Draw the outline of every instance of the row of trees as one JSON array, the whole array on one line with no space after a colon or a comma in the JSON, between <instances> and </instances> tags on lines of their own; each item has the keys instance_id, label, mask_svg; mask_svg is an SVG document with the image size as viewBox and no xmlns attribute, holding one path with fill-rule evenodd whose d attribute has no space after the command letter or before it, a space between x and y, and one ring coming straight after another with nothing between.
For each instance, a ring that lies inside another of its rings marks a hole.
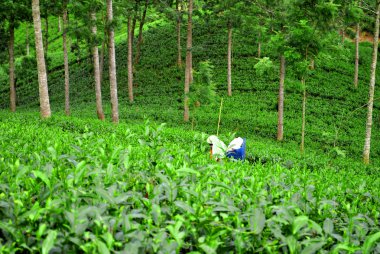
<instances>
[{"instance_id":1,"label":"row of trees","mask_svg":"<svg viewBox=\"0 0 380 254\"><path fill-rule=\"evenodd\" d=\"M278 59L280 67L279 80L277 140L283 141L284 91L284 84L287 66L294 66L303 88L301 152L304 148L304 141L307 88L306 84L308 76L314 67L314 60L325 45L324 38L332 31L340 31L343 43L347 29L354 26L356 35L355 42L356 48L353 86L357 88L359 77L359 37L361 24L368 30L373 30L375 39L374 44L373 62L371 69L366 137L363 155L364 162L369 163L373 100L377 54L379 9L380 1L360 0L309 0L293 1L241 0L135 0L131 1L113 0L87 0L81 1L59 0L32 0L32 8L39 82L41 116L45 118L51 115L49 100L45 56L48 51L48 14L57 16L62 27L65 79L65 114L70 115L69 82L69 73L67 35L73 20L69 21L68 11L72 19L83 28L76 36L84 38L92 52L97 113L99 119L104 120L104 115L102 106L101 85L105 46L108 46L109 76L112 111L112 122L119 122L115 54L114 29L120 16L126 17L128 32L128 85L129 101L133 103L133 64L139 64L144 22L149 8L164 14L176 23L177 41L177 65L182 68L181 28L183 17L187 15L187 35L184 83L184 121L189 121L189 94L191 83L193 82L192 63L192 23L193 9L200 18L214 18L225 24L227 35L227 88L228 96L232 96L232 63L233 29L244 27L257 35L257 56L261 58L261 45L265 43L270 45L273 59ZM10 107L12 111L16 111L16 93L14 81L14 29L22 22L30 22L30 4L28 0L6 0L0 15L7 24L9 36L9 59ZM139 34L136 46L136 54L134 60L132 55L134 34L137 20L139 24ZM44 43L41 29L41 17L45 18L45 39ZM98 27L103 29L104 37L97 34ZM376 20L374 30L369 25L376 16ZM100 56L98 46L102 44ZM114 12L118 18L114 19Z\"/></svg>"}]
</instances>

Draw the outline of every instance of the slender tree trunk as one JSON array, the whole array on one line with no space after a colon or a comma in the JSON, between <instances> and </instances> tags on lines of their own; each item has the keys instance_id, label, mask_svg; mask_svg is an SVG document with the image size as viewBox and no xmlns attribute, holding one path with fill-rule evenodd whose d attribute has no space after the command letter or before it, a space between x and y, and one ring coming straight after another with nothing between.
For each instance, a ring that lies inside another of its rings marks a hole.
<instances>
[{"instance_id":1,"label":"slender tree trunk","mask_svg":"<svg viewBox=\"0 0 380 254\"><path fill-rule=\"evenodd\" d=\"M143 42L143 28L145 21L147 10L149 2L149 0L146 0L145 6L144 9L140 23L139 28L139 33L138 42L136 48L137 46L136 54L134 62L136 64L138 64L141 56L141 46Z\"/></svg>"},{"instance_id":2,"label":"slender tree trunk","mask_svg":"<svg viewBox=\"0 0 380 254\"><path fill-rule=\"evenodd\" d=\"M261 31L258 36L258 58L262 57L261 56Z\"/></svg>"},{"instance_id":3,"label":"slender tree trunk","mask_svg":"<svg viewBox=\"0 0 380 254\"><path fill-rule=\"evenodd\" d=\"M132 33L132 29L131 25L132 21L131 15L128 19L128 89L129 101L132 103L134 101L133 92L133 54L132 41L133 37Z\"/></svg>"},{"instance_id":4,"label":"slender tree trunk","mask_svg":"<svg viewBox=\"0 0 380 254\"><path fill-rule=\"evenodd\" d=\"M360 26L359 22L356 26L356 30L355 45L355 65L354 82L354 87L356 88L358 87L358 83L359 67L359 48L360 30Z\"/></svg>"},{"instance_id":5,"label":"slender tree trunk","mask_svg":"<svg viewBox=\"0 0 380 254\"><path fill-rule=\"evenodd\" d=\"M371 134L372 126L373 118L372 120L373 110L373 104L375 87L376 75L377 56L378 52L379 34L380 11L380 2L378 2L377 7L375 27L374 41L373 46L373 53L372 57L371 70L369 90L369 94L368 111L366 125L366 131L365 142L363 152L363 160L364 164L369 164L370 159L370 150Z\"/></svg>"},{"instance_id":6,"label":"slender tree trunk","mask_svg":"<svg viewBox=\"0 0 380 254\"><path fill-rule=\"evenodd\" d=\"M99 78L102 84L103 78L104 62L104 54L106 45L104 44L106 44L105 39L106 39L105 37L102 43L101 51L100 52L99 69L99 77L101 78Z\"/></svg>"},{"instance_id":7,"label":"slender tree trunk","mask_svg":"<svg viewBox=\"0 0 380 254\"><path fill-rule=\"evenodd\" d=\"M30 48L29 33L29 26L27 23L26 28L26 55L29 56L30 54Z\"/></svg>"},{"instance_id":8,"label":"slender tree trunk","mask_svg":"<svg viewBox=\"0 0 380 254\"><path fill-rule=\"evenodd\" d=\"M49 99L48 91L47 76L45 62L44 54L43 43L41 28L40 9L39 4L39 0L32 0L32 10L34 26L37 63L38 70L39 92L40 102L40 106L41 114L42 118L47 118L51 116L50 104Z\"/></svg>"},{"instance_id":9,"label":"slender tree trunk","mask_svg":"<svg viewBox=\"0 0 380 254\"><path fill-rule=\"evenodd\" d=\"M341 42L344 43L345 41L346 32L345 34L345 28L342 28Z\"/></svg>"},{"instance_id":10,"label":"slender tree trunk","mask_svg":"<svg viewBox=\"0 0 380 254\"><path fill-rule=\"evenodd\" d=\"M10 90L10 108L12 112L16 112L16 97L15 78L15 72L14 53L14 20L15 19L11 18L9 28L9 36L10 34L9 43L9 70Z\"/></svg>"},{"instance_id":11,"label":"slender tree trunk","mask_svg":"<svg viewBox=\"0 0 380 254\"><path fill-rule=\"evenodd\" d=\"M109 43L108 41L109 61L109 67L110 89L111 98L112 116L112 120L114 123L118 123L119 121L118 105L117 90L116 67L115 53L114 34L114 28L110 25L108 29L108 37ZM113 24L112 23L113 19L113 11L112 0L107 0L107 18L108 24Z\"/></svg>"},{"instance_id":12,"label":"slender tree trunk","mask_svg":"<svg viewBox=\"0 0 380 254\"><path fill-rule=\"evenodd\" d=\"M103 80L104 60L104 56L106 44L107 36L107 32L105 28L104 31L104 37L102 43L102 45L100 55L99 68L100 73L99 74L101 84ZM104 24L106 24L103 13L102 14L102 19Z\"/></svg>"},{"instance_id":13,"label":"slender tree trunk","mask_svg":"<svg viewBox=\"0 0 380 254\"><path fill-rule=\"evenodd\" d=\"M92 51L94 68L95 89L96 95L96 104L98 120L99 119L103 121L105 117L103 112L102 103L101 87L100 72L99 59L98 46L94 43L92 47ZM91 28L93 36L96 37L97 32L96 21L96 14L94 10L91 14L91 18L93 22L92 28Z\"/></svg>"},{"instance_id":14,"label":"slender tree trunk","mask_svg":"<svg viewBox=\"0 0 380 254\"><path fill-rule=\"evenodd\" d=\"M303 77L301 81L302 82L303 90L303 95L302 112L302 122L301 139L301 143L300 148L302 154L304 151L305 130L306 122L306 93L305 80Z\"/></svg>"},{"instance_id":15,"label":"slender tree trunk","mask_svg":"<svg viewBox=\"0 0 380 254\"><path fill-rule=\"evenodd\" d=\"M232 26L231 22L228 22L228 54L227 59L228 57L227 64L227 80L228 92L228 96L232 96L232 83L231 74L232 56Z\"/></svg>"},{"instance_id":16,"label":"slender tree trunk","mask_svg":"<svg viewBox=\"0 0 380 254\"><path fill-rule=\"evenodd\" d=\"M186 61L185 82L185 86L184 91L185 95L184 102L184 121L187 122L189 121L189 99L188 94L190 89L190 85L192 81L192 20L193 4L193 0L188 0L189 2L188 13L188 17L187 38L187 44Z\"/></svg>"},{"instance_id":17,"label":"slender tree trunk","mask_svg":"<svg viewBox=\"0 0 380 254\"><path fill-rule=\"evenodd\" d=\"M61 16L58 16L58 32L61 32L62 31L61 20Z\"/></svg>"},{"instance_id":18,"label":"slender tree trunk","mask_svg":"<svg viewBox=\"0 0 380 254\"><path fill-rule=\"evenodd\" d=\"M68 60L67 41L67 27L68 29L67 22L67 1L64 1L63 14L63 44L64 62L64 66L65 86L65 113L66 115L70 115L70 108L69 83L69 67Z\"/></svg>"},{"instance_id":19,"label":"slender tree trunk","mask_svg":"<svg viewBox=\"0 0 380 254\"><path fill-rule=\"evenodd\" d=\"M134 41L134 39L135 31L137 19L136 16L134 16L132 24L132 45Z\"/></svg>"},{"instance_id":20,"label":"slender tree trunk","mask_svg":"<svg viewBox=\"0 0 380 254\"><path fill-rule=\"evenodd\" d=\"M177 65L181 68L182 66L182 55L181 38L181 22L182 18L180 0L178 0L176 1L177 19L177 51L178 49Z\"/></svg>"},{"instance_id":21,"label":"slender tree trunk","mask_svg":"<svg viewBox=\"0 0 380 254\"><path fill-rule=\"evenodd\" d=\"M45 26L46 30L45 33L46 31L45 36L45 53L47 57L48 51L48 47L49 41L48 43L49 31L49 27L48 14L46 11Z\"/></svg>"},{"instance_id":22,"label":"slender tree trunk","mask_svg":"<svg viewBox=\"0 0 380 254\"><path fill-rule=\"evenodd\" d=\"M286 66L285 65L285 59L284 55L281 55L280 60L280 79L279 86L278 105L278 122L277 135L277 139L278 141L282 141L283 139L283 125L284 105L284 88L285 74L285 70Z\"/></svg>"}]
</instances>

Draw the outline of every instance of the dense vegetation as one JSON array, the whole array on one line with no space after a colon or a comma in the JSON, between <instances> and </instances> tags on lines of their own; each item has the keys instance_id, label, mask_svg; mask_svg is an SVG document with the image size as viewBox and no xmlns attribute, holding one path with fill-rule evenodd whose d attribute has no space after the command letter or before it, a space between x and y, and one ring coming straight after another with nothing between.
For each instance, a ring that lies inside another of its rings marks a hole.
<instances>
[{"instance_id":1,"label":"dense vegetation","mask_svg":"<svg viewBox=\"0 0 380 254\"><path fill-rule=\"evenodd\" d=\"M353 86L355 55L354 35L349 26L344 43L337 32L325 34L314 60L315 69L304 75L307 93L305 151L300 153L303 87L300 77L300 66L295 59L287 64L285 90L284 141L277 142L278 83L280 67L278 49L269 36L261 46L261 58L257 57L257 34L242 20L233 33L232 97L227 96L227 30L218 13L215 17L199 9L194 18L193 42L194 82L190 88L191 114L190 123L183 122L184 86L184 68L176 65L176 24L160 8L152 5L148 10L140 61L134 67L134 103L128 102L127 21L121 17L115 25L117 76L119 87L120 124L96 120L94 78L89 38L81 37L86 31L82 19L74 10L69 20L76 20L75 27L70 29L71 46L69 55L71 116L64 115L65 91L62 40L56 13L49 16L49 49L47 56L49 94L53 115L48 119L39 118L39 94L35 55L25 55L26 29L33 30L30 24L23 23L15 29L17 112L9 112L9 85L8 62L0 65L0 234L0 253L224 253L380 253L380 188L379 167L380 157L379 132L380 122L378 92L375 93L370 165L363 165L360 160L363 151L370 73L372 42L360 43L360 75L358 89ZM216 133L221 99L223 103L219 137L226 142L239 135L247 138L247 158L244 162L210 161L207 136ZM102 83L105 119L111 119L109 74L106 55ZM370 35L373 21L368 14L363 25ZM138 43L136 34L134 42L134 54ZM6 51L0 46L0 54L6 55ZM185 60L186 48L181 54ZM183 32L182 41L187 39Z\"/></svg>"},{"instance_id":2,"label":"dense vegetation","mask_svg":"<svg viewBox=\"0 0 380 254\"><path fill-rule=\"evenodd\" d=\"M77 118L58 116L46 121L41 121L35 113L25 113L10 117L8 113L1 113L1 186L1 238L7 240L1 244L1 252L6 253L21 250L48 252L52 246L51 253L72 252L107 253L111 250L131 253L156 252L168 253L173 252L203 251L207 253L222 252L294 252L313 253L318 250L355 252L360 249L365 253L380 251L376 241L379 237L379 180L376 169L361 170L354 167L341 170L328 166L312 169L287 162L261 161L240 163L225 161L221 163L209 161L204 134L159 126L147 121L143 124L121 124L116 127L112 124ZM249 147L254 151L254 144L250 143Z\"/></svg>"}]
</instances>

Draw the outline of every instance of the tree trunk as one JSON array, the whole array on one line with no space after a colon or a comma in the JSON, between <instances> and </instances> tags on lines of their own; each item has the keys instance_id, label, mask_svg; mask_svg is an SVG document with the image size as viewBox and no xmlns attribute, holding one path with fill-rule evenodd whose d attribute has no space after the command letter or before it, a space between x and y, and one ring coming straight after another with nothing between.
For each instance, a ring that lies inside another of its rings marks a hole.
<instances>
[{"instance_id":1,"label":"tree trunk","mask_svg":"<svg viewBox=\"0 0 380 254\"><path fill-rule=\"evenodd\" d=\"M111 25L108 29L108 38L109 64L109 68L110 90L111 100L112 116L112 120L114 123L118 123L119 121L118 105L117 90L116 67L115 54L114 33L114 29ZM113 19L113 13L112 0L107 0L107 18L108 24L113 24L112 23Z\"/></svg>"},{"instance_id":2,"label":"tree trunk","mask_svg":"<svg viewBox=\"0 0 380 254\"><path fill-rule=\"evenodd\" d=\"M40 102L40 106L41 114L42 118L47 118L51 116L50 104L49 99L48 91L47 76L45 62L44 54L43 43L41 28L40 9L39 4L39 0L32 0L32 10L34 26L37 63L38 70L39 92Z\"/></svg>"},{"instance_id":3,"label":"tree trunk","mask_svg":"<svg viewBox=\"0 0 380 254\"><path fill-rule=\"evenodd\" d=\"M45 24L46 31L45 32L45 53L47 57L48 51L48 47L49 41L48 43L49 29L48 14L49 13L46 13Z\"/></svg>"},{"instance_id":4,"label":"tree trunk","mask_svg":"<svg viewBox=\"0 0 380 254\"><path fill-rule=\"evenodd\" d=\"M281 55L280 60L280 79L279 86L278 105L278 122L277 135L277 139L278 141L282 141L283 139L283 124L284 104L284 91L285 71L285 59L284 55Z\"/></svg>"},{"instance_id":5,"label":"tree trunk","mask_svg":"<svg viewBox=\"0 0 380 254\"><path fill-rule=\"evenodd\" d=\"M182 68L182 55L181 38L181 11L180 0L178 0L176 1L177 19L177 49L178 53L177 62L178 67Z\"/></svg>"},{"instance_id":6,"label":"tree trunk","mask_svg":"<svg viewBox=\"0 0 380 254\"><path fill-rule=\"evenodd\" d=\"M107 35L106 29L104 29L104 37L102 43L101 51L100 54L99 69L100 73L99 71L100 82L102 83L103 79L104 61L104 56L106 43ZM104 16L102 12L102 15L103 23L106 24L106 21L104 20Z\"/></svg>"},{"instance_id":7,"label":"tree trunk","mask_svg":"<svg viewBox=\"0 0 380 254\"><path fill-rule=\"evenodd\" d=\"M345 41L345 37L346 33L345 32L345 28L342 28L342 32L341 39L342 45Z\"/></svg>"},{"instance_id":8,"label":"tree trunk","mask_svg":"<svg viewBox=\"0 0 380 254\"><path fill-rule=\"evenodd\" d=\"M10 108L12 112L16 112L16 97L15 78L15 71L14 52L14 20L15 19L11 18L9 28L9 33L10 37L9 40L9 70L10 90Z\"/></svg>"},{"instance_id":9,"label":"tree trunk","mask_svg":"<svg viewBox=\"0 0 380 254\"><path fill-rule=\"evenodd\" d=\"M358 83L359 67L359 45L360 27L359 22L356 26L356 30L355 45L355 65L354 82L354 87L356 88L358 87Z\"/></svg>"},{"instance_id":10,"label":"tree trunk","mask_svg":"<svg viewBox=\"0 0 380 254\"><path fill-rule=\"evenodd\" d=\"M132 103L134 101L133 94L133 55L132 41L133 39L131 23L132 23L132 20L131 15L128 19L128 89L129 101Z\"/></svg>"},{"instance_id":11,"label":"tree trunk","mask_svg":"<svg viewBox=\"0 0 380 254\"><path fill-rule=\"evenodd\" d=\"M105 117L104 116L102 105L101 84L100 76L99 55L98 50L98 46L94 43L92 46L92 50L94 69L95 88L96 96L96 104L98 120L99 119L103 121ZM93 22L92 28L91 28L93 36L96 37L97 32L96 21L96 14L94 10L91 14L91 18Z\"/></svg>"},{"instance_id":12,"label":"tree trunk","mask_svg":"<svg viewBox=\"0 0 380 254\"><path fill-rule=\"evenodd\" d=\"M232 55L232 26L231 22L228 22L228 51L227 69L227 80L228 92L228 96L232 96L232 86L231 73Z\"/></svg>"},{"instance_id":13,"label":"tree trunk","mask_svg":"<svg viewBox=\"0 0 380 254\"><path fill-rule=\"evenodd\" d=\"M137 46L136 54L134 62L136 64L138 64L141 56L141 46L143 42L143 28L145 21L146 14L149 2L149 0L146 0L146 1L142 17L140 22L139 29L139 33L138 42L136 48Z\"/></svg>"},{"instance_id":14,"label":"tree trunk","mask_svg":"<svg viewBox=\"0 0 380 254\"><path fill-rule=\"evenodd\" d=\"M375 87L376 75L377 56L378 50L379 35L380 3L378 3L377 6L375 29L373 48L373 53L372 57L371 70L369 90L369 94L368 111L366 125L366 131L365 142L363 152L363 160L364 164L369 164L371 135L372 125L373 104Z\"/></svg>"},{"instance_id":15,"label":"tree trunk","mask_svg":"<svg viewBox=\"0 0 380 254\"><path fill-rule=\"evenodd\" d=\"M302 154L304 151L305 130L306 122L306 92L305 81L303 77L301 81L302 82L303 90L303 95L302 112L302 122L301 139L301 143L300 148Z\"/></svg>"},{"instance_id":16,"label":"tree trunk","mask_svg":"<svg viewBox=\"0 0 380 254\"><path fill-rule=\"evenodd\" d=\"M134 16L132 24L132 45L134 41L135 29L137 20L136 16Z\"/></svg>"},{"instance_id":17,"label":"tree trunk","mask_svg":"<svg viewBox=\"0 0 380 254\"><path fill-rule=\"evenodd\" d=\"M30 48L29 33L29 27L27 23L26 28L26 55L29 56L30 54Z\"/></svg>"},{"instance_id":18,"label":"tree trunk","mask_svg":"<svg viewBox=\"0 0 380 254\"><path fill-rule=\"evenodd\" d=\"M61 16L58 16L58 32L61 32L62 31L61 20Z\"/></svg>"},{"instance_id":19,"label":"tree trunk","mask_svg":"<svg viewBox=\"0 0 380 254\"><path fill-rule=\"evenodd\" d=\"M261 56L261 33L259 33L258 38L258 58L262 57Z\"/></svg>"},{"instance_id":20,"label":"tree trunk","mask_svg":"<svg viewBox=\"0 0 380 254\"><path fill-rule=\"evenodd\" d=\"M188 0L189 2L188 13L188 17L187 38L187 45L186 60L185 81L185 86L184 91L185 95L184 102L184 121L187 122L189 121L189 101L188 94L190 89L190 85L192 81L192 20L193 4L193 0Z\"/></svg>"},{"instance_id":21,"label":"tree trunk","mask_svg":"<svg viewBox=\"0 0 380 254\"><path fill-rule=\"evenodd\" d=\"M106 43L105 42L106 38L103 39L105 40L103 40L100 54L99 67L99 78L102 84L103 78L104 62L104 54L106 45L105 45Z\"/></svg>"},{"instance_id":22,"label":"tree trunk","mask_svg":"<svg viewBox=\"0 0 380 254\"><path fill-rule=\"evenodd\" d=\"M69 67L68 60L67 41L67 27L68 29L67 22L67 3L65 0L63 10L63 44L64 62L64 66L65 86L65 113L66 115L70 115L70 109L69 90Z\"/></svg>"}]
</instances>

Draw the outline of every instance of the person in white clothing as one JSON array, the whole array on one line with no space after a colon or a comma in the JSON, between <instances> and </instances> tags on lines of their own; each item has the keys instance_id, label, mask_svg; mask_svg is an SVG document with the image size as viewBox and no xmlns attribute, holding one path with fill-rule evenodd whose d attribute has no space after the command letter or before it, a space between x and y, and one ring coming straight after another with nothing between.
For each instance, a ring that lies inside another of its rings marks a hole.
<instances>
[{"instance_id":1,"label":"person in white clothing","mask_svg":"<svg viewBox=\"0 0 380 254\"><path fill-rule=\"evenodd\" d=\"M210 156L211 158L215 158L217 160L224 158L226 155L227 146L225 145L223 141L220 140L217 136L213 135L209 137L208 137L207 141L210 145L211 150L210 151Z\"/></svg>"},{"instance_id":2,"label":"person in white clothing","mask_svg":"<svg viewBox=\"0 0 380 254\"><path fill-rule=\"evenodd\" d=\"M233 139L228 146L228 148L217 136L213 135L209 137L208 137L207 141L210 145L211 150L210 151L210 157L215 159L218 161L223 158L227 156L227 157L239 160L244 160L245 158L245 139L244 139L240 137Z\"/></svg>"}]
</instances>

